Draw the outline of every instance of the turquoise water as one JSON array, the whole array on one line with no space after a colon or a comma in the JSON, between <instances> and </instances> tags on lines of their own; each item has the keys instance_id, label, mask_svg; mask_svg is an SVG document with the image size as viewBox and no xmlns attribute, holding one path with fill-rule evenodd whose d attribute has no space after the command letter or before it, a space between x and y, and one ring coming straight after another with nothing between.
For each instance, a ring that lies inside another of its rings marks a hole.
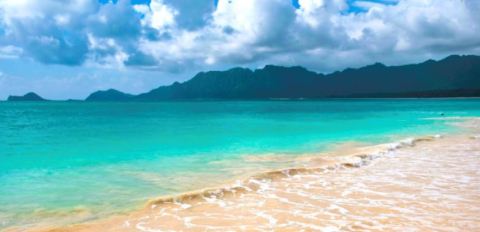
<instances>
[{"instance_id":1,"label":"turquoise water","mask_svg":"<svg viewBox=\"0 0 480 232\"><path fill-rule=\"evenodd\" d=\"M173 194L221 183L249 172L288 165L284 162L250 162L245 157L268 155L296 156L305 153L322 151L335 144L351 141L374 143L388 141L398 137L434 133L445 133L452 129L444 121L430 119L441 116L480 116L480 99L447 99L357 100L344 99L339 100L305 101L247 101L243 102L217 101L144 103L26 102L0 102L0 228L15 225L24 225L63 220L67 222L82 221L140 207L147 200L160 195Z\"/></svg>"}]
</instances>

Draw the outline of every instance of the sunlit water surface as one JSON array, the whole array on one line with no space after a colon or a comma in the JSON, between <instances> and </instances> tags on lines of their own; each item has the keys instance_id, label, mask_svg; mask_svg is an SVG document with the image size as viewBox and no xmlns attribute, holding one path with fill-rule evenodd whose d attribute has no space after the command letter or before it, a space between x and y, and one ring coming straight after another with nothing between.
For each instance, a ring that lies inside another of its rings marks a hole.
<instances>
[{"instance_id":1,"label":"sunlit water surface","mask_svg":"<svg viewBox=\"0 0 480 232\"><path fill-rule=\"evenodd\" d=\"M204 187L218 185L240 177L264 170L292 165L287 158L324 151L339 144L351 142L380 143L417 135L448 133L454 129L443 120L434 120L439 117L461 117L480 116L480 99L451 99L353 100L338 100L306 101L211 101L144 103L26 102L0 102L0 228L19 225L80 222L141 207L149 199L163 195L176 194ZM251 157L282 157L260 162Z\"/></svg>"}]
</instances>

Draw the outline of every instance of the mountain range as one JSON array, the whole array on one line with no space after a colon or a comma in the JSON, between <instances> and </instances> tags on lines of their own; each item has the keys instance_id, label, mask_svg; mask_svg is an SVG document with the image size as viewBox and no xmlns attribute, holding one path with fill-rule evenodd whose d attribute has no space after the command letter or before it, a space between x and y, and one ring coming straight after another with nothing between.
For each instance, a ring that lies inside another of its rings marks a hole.
<instances>
[{"instance_id":1,"label":"mountain range","mask_svg":"<svg viewBox=\"0 0 480 232\"><path fill-rule=\"evenodd\" d=\"M374 98L381 97L480 97L480 56L469 55L463 56L453 55L439 61L429 60L422 63L398 66L386 66L380 63L375 64L356 69L349 68L329 74L316 73L299 66L287 67L268 65L261 69L234 68L224 71L218 71L200 72L191 79L182 83L175 82L171 85L159 87L148 92L136 95L127 94L113 89L95 92L88 96L84 101L154 101L200 99L303 99L356 97L361 98L370 97ZM22 97L8 97L13 101L22 99Z\"/></svg>"}]
</instances>

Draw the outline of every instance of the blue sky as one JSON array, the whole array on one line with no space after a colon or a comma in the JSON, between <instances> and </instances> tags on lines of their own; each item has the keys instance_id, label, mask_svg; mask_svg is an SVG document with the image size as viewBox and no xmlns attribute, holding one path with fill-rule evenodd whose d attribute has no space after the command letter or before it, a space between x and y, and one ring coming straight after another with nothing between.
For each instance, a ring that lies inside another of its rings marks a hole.
<instances>
[{"instance_id":1,"label":"blue sky","mask_svg":"<svg viewBox=\"0 0 480 232\"><path fill-rule=\"evenodd\" d=\"M453 54L480 54L480 5L480 1L474 0L231 0L72 0L65 1L51 0L0 0L0 99L32 91L51 99L83 98L95 90L113 88L132 93L144 92L161 85L188 79L199 71L222 70L237 66L256 68L269 64L286 65L301 65L318 72L330 72L348 67L358 67L379 61L391 65L419 62L430 58L437 59Z\"/></svg>"}]
</instances>

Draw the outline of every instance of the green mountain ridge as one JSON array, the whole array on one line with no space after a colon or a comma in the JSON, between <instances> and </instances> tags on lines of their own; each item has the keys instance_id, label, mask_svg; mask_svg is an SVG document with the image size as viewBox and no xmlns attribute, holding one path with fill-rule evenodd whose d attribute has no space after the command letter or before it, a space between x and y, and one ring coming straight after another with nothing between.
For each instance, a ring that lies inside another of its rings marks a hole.
<instances>
[{"instance_id":1,"label":"green mountain ridge","mask_svg":"<svg viewBox=\"0 0 480 232\"><path fill-rule=\"evenodd\" d=\"M388 66L378 63L355 69L351 68L328 74L317 73L298 66L288 67L268 65L261 69L234 68L224 71L216 71L200 72L190 79L182 83L176 82L167 86L161 86L146 93L135 95L128 94L112 89L94 92L86 98L86 101L153 101L203 99L292 99L303 98L307 99L356 97L360 98L401 97L480 97L480 56L470 55L453 55L438 61L428 60L422 63L397 66Z\"/></svg>"}]
</instances>

